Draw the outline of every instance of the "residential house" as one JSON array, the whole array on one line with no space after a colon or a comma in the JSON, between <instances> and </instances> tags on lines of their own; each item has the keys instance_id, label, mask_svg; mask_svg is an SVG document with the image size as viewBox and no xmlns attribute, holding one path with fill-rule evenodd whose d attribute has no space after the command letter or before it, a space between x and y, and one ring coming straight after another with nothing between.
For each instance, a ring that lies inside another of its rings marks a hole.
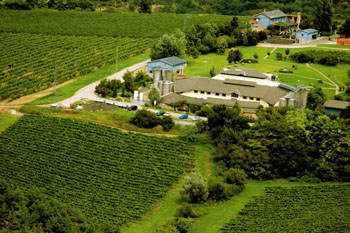
<instances>
[{"instance_id":1,"label":"residential house","mask_svg":"<svg viewBox=\"0 0 350 233\"><path fill-rule=\"evenodd\" d=\"M296 41L300 43L307 42L318 38L318 31L315 29L304 29L306 30L301 30L296 32Z\"/></svg>"}]
</instances>

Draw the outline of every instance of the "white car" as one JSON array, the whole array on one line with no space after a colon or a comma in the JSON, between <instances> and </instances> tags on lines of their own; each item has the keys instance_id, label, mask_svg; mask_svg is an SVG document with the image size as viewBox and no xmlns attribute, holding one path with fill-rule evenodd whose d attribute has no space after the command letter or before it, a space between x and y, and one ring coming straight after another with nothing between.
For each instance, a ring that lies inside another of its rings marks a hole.
<instances>
[{"instance_id":1,"label":"white car","mask_svg":"<svg viewBox=\"0 0 350 233\"><path fill-rule=\"evenodd\" d=\"M170 116L170 114L171 113L167 112L162 115L164 116Z\"/></svg>"},{"instance_id":2,"label":"white car","mask_svg":"<svg viewBox=\"0 0 350 233\"><path fill-rule=\"evenodd\" d=\"M192 121L199 121L201 119L200 116L194 116L193 118L192 116Z\"/></svg>"}]
</instances>

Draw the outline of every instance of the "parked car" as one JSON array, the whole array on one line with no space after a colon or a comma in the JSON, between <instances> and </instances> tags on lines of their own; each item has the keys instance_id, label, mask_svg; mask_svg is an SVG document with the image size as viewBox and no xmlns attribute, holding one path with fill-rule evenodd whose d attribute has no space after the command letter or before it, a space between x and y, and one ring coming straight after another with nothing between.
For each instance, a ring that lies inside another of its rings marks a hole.
<instances>
[{"instance_id":1,"label":"parked car","mask_svg":"<svg viewBox=\"0 0 350 233\"><path fill-rule=\"evenodd\" d=\"M165 112L163 116L170 116L170 113L169 112Z\"/></svg>"},{"instance_id":2,"label":"parked car","mask_svg":"<svg viewBox=\"0 0 350 233\"><path fill-rule=\"evenodd\" d=\"M199 121L201 119L200 116L194 116L192 119L192 121Z\"/></svg>"},{"instance_id":3,"label":"parked car","mask_svg":"<svg viewBox=\"0 0 350 233\"><path fill-rule=\"evenodd\" d=\"M128 106L127 110L128 108L128 111L135 111L139 108L138 107L137 105L130 105L132 106Z\"/></svg>"},{"instance_id":4,"label":"parked car","mask_svg":"<svg viewBox=\"0 0 350 233\"><path fill-rule=\"evenodd\" d=\"M156 113L157 115L158 116L162 116L167 112L161 111L160 111Z\"/></svg>"},{"instance_id":5,"label":"parked car","mask_svg":"<svg viewBox=\"0 0 350 233\"><path fill-rule=\"evenodd\" d=\"M182 115L178 118L181 119L187 119L188 117L188 115L186 114Z\"/></svg>"}]
</instances>

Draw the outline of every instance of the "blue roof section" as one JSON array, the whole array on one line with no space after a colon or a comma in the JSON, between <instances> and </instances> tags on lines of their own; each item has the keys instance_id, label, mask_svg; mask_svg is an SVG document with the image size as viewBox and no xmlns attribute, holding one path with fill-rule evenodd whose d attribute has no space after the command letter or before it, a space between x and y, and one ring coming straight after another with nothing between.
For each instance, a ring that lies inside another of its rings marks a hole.
<instances>
[{"instance_id":1,"label":"blue roof section","mask_svg":"<svg viewBox=\"0 0 350 233\"><path fill-rule=\"evenodd\" d=\"M310 29L312 28L308 29L302 30L299 32L304 32L308 34L318 33L318 30L314 29Z\"/></svg>"},{"instance_id":2,"label":"blue roof section","mask_svg":"<svg viewBox=\"0 0 350 233\"><path fill-rule=\"evenodd\" d=\"M173 66L184 64L188 63L187 62L186 60L179 58L175 56L171 56L173 57L169 57L156 60L150 62L158 62L160 61L170 65Z\"/></svg>"}]
</instances>

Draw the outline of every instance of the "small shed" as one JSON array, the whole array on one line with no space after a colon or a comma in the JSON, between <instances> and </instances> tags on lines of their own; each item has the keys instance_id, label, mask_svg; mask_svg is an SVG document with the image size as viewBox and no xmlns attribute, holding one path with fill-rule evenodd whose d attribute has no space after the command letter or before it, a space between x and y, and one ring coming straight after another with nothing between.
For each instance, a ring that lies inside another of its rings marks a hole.
<instances>
[{"instance_id":1,"label":"small shed","mask_svg":"<svg viewBox=\"0 0 350 233\"><path fill-rule=\"evenodd\" d=\"M182 59L175 56L171 56L173 57L169 57L156 60L152 61L148 63L147 72L149 73L153 73L153 70L156 69L160 69L164 71L166 70L170 70L174 72L179 72L177 73L183 74L183 72L187 65L187 61Z\"/></svg>"},{"instance_id":2,"label":"small shed","mask_svg":"<svg viewBox=\"0 0 350 233\"><path fill-rule=\"evenodd\" d=\"M346 109L349 105L350 107L350 102L345 101L333 100L327 100L324 104L325 110L327 115L328 114L335 114L340 115L342 111Z\"/></svg>"},{"instance_id":3,"label":"small shed","mask_svg":"<svg viewBox=\"0 0 350 233\"><path fill-rule=\"evenodd\" d=\"M317 39L318 35L318 31L315 29L304 29L306 30L301 30L296 32L296 40L299 41L309 41L315 39Z\"/></svg>"}]
</instances>

